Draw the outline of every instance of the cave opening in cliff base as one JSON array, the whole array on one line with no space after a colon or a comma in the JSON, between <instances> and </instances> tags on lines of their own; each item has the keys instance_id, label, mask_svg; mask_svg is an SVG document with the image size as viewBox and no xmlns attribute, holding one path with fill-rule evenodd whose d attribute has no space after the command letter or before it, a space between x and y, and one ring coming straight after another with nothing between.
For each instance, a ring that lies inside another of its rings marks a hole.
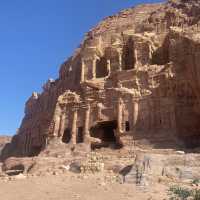
<instances>
[{"instance_id":1,"label":"cave opening in cliff base","mask_svg":"<svg viewBox=\"0 0 200 200\"><path fill-rule=\"evenodd\" d=\"M115 132L117 128L117 121L113 120L115 121L106 121L97 123L97 125L91 128L91 135L92 137L100 139L102 141L99 143L93 143L91 147L92 147L92 149L102 148L103 147L108 148L117 149L121 148L121 146L118 142L117 138L115 134Z\"/></svg>"},{"instance_id":2,"label":"cave opening in cliff base","mask_svg":"<svg viewBox=\"0 0 200 200\"><path fill-rule=\"evenodd\" d=\"M70 142L71 138L71 130L68 128L66 128L63 135L62 140L62 142L67 144L68 143Z\"/></svg>"}]
</instances>

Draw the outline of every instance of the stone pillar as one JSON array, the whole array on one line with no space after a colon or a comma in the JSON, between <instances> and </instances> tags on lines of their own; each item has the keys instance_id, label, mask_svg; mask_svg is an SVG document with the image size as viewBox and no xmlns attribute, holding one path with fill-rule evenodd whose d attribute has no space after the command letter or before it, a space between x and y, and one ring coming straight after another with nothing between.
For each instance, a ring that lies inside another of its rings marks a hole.
<instances>
[{"instance_id":1,"label":"stone pillar","mask_svg":"<svg viewBox=\"0 0 200 200\"><path fill-rule=\"evenodd\" d=\"M102 120L102 108L104 106L100 103L98 103L97 106L97 116L98 120Z\"/></svg>"},{"instance_id":2,"label":"stone pillar","mask_svg":"<svg viewBox=\"0 0 200 200\"><path fill-rule=\"evenodd\" d=\"M149 60L151 60L153 55L153 50L151 44L148 44L149 56Z\"/></svg>"},{"instance_id":3,"label":"stone pillar","mask_svg":"<svg viewBox=\"0 0 200 200\"><path fill-rule=\"evenodd\" d=\"M84 129L84 141L88 141L88 140L90 137L90 130L89 132L90 126L90 113L91 109L89 103L86 107L85 114Z\"/></svg>"},{"instance_id":4,"label":"stone pillar","mask_svg":"<svg viewBox=\"0 0 200 200\"><path fill-rule=\"evenodd\" d=\"M139 111L139 105L137 100L133 99L132 100L132 118L131 129L134 130L137 123Z\"/></svg>"},{"instance_id":5,"label":"stone pillar","mask_svg":"<svg viewBox=\"0 0 200 200\"><path fill-rule=\"evenodd\" d=\"M85 62L82 58L81 63L81 82L84 82L85 80L85 70L86 64L85 66Z\"/></svg>"},{"instance_id":6,"label":"stone pillar","mask_svg":"<svg viewBox=\"0 0 200 200\"><path fill-rule=\"evenodd\" d=\"M59 106L56 106L56 110L54 114L54 124L55 122L53 136L55 137L59 135L60 124L61 118L61 110Z\"/></svg>"},{"instance_id":7,"label":"stone pillar","mask_svg":"<svg viewBox=\"0 0 200 200\"><path fill-rule=\"evenodd\" d=\"M118 51L119 57L119 71L123 70L122 69L122 50L120 50Z\"/></svg>"},{"instance_id":8,"label":"stone pillar","mask_svg":"<svg viewBox=\"0 0 200 200\"><path fill-rule=\"evenodd\" d=\"M71 142L72 144L76 144L76 140L77 130L77 125L78 113L76 107L73 111L72 127L71 133L72 135Z\"/></svg>"},{"instance_id":9,"label":"stone pillar","mask_svg":"<svg viewBox=\"0 0 200 200\"><path fill-rule=\"evenodd\" d=\"M111 61L109 60L107 60L107 66L108 76L110 76L111 72Z\"/></svg>"},{"instance_id":10,"label":"stone pillar","mask_svg":"<svg viewBox=\"0 0 200 200\"><path fill-rule=\"evenodd\" d=\"M96 79L96 66L97 58L94 58L92 62L92 79Z\"/></svg>"},{"instance_id":11,"label":"stone pillar","mask_svg":"<svg viewBox=\"0 0 200 200\"><path fill-rule=\"evenodd\" d=\"M135 64L134 68L137 68L138 64L138 53L136 48L134 48L134 54L135 60Z\"/></svg>"},{"instance_id":12,"label":"stone pillar","mask_svg":"<svg viewBox=\"0 0 200 200\"><path fill-rule=\"evenodd\" d=\"M123 111L123 101L121 97L118 99L117 109L117 113L118 125L118 133L119 135L122 134L123 130L122 124L123 122L123 115L122 117Z\"/></svg>"},{"instance_id":13,"label":"stone pillar","mask_svg":"<svg viewBox=\"0 0 200 200\"><path fill-rule=\"evenodd\" d=\"M62 137L63 136L65 129L65 125L66 115L64 114L62 114L60 118L60 124L59 135L57 136Z\"/></svg>"}]
</instances>

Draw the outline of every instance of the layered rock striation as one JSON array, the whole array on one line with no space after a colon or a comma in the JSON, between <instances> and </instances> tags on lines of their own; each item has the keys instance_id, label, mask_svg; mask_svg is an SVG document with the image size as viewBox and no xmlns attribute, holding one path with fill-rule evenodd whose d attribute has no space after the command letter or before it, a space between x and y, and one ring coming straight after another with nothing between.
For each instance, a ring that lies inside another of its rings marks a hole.
<instances>
[{"instance_id":1,"label":"layered rock striation","mask_svg":"<svg viewBox=\"0 0 200 200\"><path fill-rule=\"evenodd\" d=\"M133 140L144 138L161 141L166 142L182 141L186 147L196 147L200 145L200 125L199 121L200 115L200 107L199 103L200 93L200 16L200 2L196 0L171 0L165 3L142 5L122 11L115 15L107 18L87 33L82 43L72 56L61 66L58 80L48 80L43 87L42 94L34 93L26 103L25 115L18 133L14 138L10 150L6 149L7 154L25 156L35 156L45 149L52 140L58 140L70 148L75 148L82 144L87 144L94 148L106 147L119 148L127 145Z\"/></svg>"}]
</instances>

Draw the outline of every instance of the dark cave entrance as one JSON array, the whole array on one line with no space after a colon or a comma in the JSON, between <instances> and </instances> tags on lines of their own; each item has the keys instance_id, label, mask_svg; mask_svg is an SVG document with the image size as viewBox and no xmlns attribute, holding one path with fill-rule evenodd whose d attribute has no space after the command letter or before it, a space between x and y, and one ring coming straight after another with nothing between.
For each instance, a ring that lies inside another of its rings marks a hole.
<instances>
[{"instance_id":1,"label":"dark cave entrance","mask_svg":"<svg viewBox=\"0 0 200 200\"><path fill-rule=\"evenodd\" d=\"M62 140L63 143L67 143L66 144L70 142L72 136L71 135L71 129L67 128L66 128L63 135Z\"/></svg>"},{"instance_id":2,"label":"dark cave entrance","mask_svg":"<svg viewBox=\"0 0 200 200\"><path fill-rule=\"evenodd\" d=\"M117 149L122 147L121 146L118 141L118 139L115 134L115 130L117 129L117 121L115 120L113 121L106 121L97 123L97 125L91 128L91 136L95 138L97 138L101 140L101 143L97 143L91 145L92 149L95 149L105 147L109 147L113 149Z\"/></svg>"},{"instance_id":3,"label":"dark cave entrance","mask_svg":"<svg viewBox=\"0 0 200 200\"><path fill-rule=\"evenodd\" d=\"M83 143L84 141L83 131L83 127L79 127L77 132L76 143Z\"/></svg>"}]
</instances>

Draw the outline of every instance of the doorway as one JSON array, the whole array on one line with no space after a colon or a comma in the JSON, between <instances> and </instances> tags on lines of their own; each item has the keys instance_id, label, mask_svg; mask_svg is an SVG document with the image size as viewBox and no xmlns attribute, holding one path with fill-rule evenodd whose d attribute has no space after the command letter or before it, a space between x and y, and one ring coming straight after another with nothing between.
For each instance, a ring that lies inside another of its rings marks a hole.
<instances>
[{"instance_id":1,"label":"doorway","mask_svg":"<svg viewBox=\"0 0 200 200\"><path fill-rule=\"evenodd\" d=\"M67 144L68 143L70 142L72 136L71 135L71 131L68 127L67 129L65 129L62 139L62 142Z\"/></svg>"},{"instance_id":2,"label":"doorway","mask_svg":"<svg viewBox=\"0 0 200 200\"><path fill-rule=\"evenodd\" d=\"M98 124L93 127L92 126L90 133L91 133L91 137L97 138L101 140L101 143L96 144L92 144L92 149L94 149L104 147L109 147L115 149L121 148L121 147L115 134L115 132L117 128L117 121L115 120L113 121L107 121L96 123Z\"/></svg>"}]
</instances>

